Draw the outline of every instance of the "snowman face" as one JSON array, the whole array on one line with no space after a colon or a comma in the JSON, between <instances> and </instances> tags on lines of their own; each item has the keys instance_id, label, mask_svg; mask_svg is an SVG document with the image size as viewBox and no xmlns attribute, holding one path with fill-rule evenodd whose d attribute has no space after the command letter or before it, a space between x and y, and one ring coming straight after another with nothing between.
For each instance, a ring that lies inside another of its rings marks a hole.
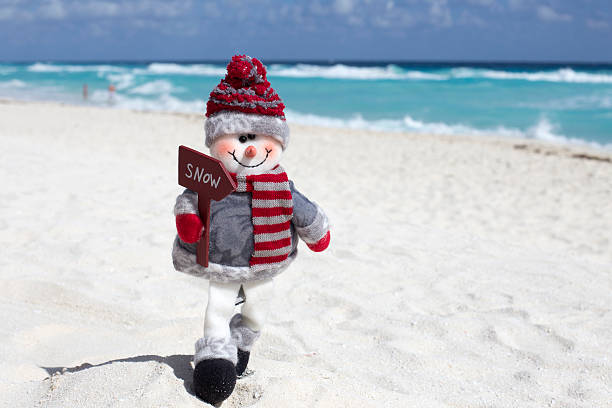
<instances>
[{"instance_id":1,"label":"snowman face","mask_svg":"<svg viewBox=\"0 0 612 408\"><path fill-rule=\"evenodd\" d=\"M210 148L210 152L213 157L221 161L229 172L244 175L252 175L261 174L267 172L276 166L279 162L282 155L282 148L281 143L274 138L263 134L243 133L237 134L229 134L221 136L215 139Z\"/></svg>"}]
</instances>

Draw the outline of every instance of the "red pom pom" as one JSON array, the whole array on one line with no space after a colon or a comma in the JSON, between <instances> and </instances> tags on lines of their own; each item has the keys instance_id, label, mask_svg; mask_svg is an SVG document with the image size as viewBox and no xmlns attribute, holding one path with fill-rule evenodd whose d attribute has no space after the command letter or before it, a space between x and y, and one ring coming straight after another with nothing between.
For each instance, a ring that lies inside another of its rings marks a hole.
<instances>
[{"instance_id":1,"label":"red pom pom","mask_svg":"<svg viewBox=\"0 0 612 408\"><path fill-rule=\"evenodd\" d=\"M225 80L227 82L235 88L249 87L260 81L266 81L266 71L264 66L257 59L248 57L244 55L235 55L227 66L227 74Z\"/></svg>"},{"instance_id":2,"label":"red pom pom","mask_svg":"<svg viewBox=\"0 0 612 408\"><path fill-rule=\"evenodd\" d=\"M249 78L251 70L251 66L245 61L235 61L237 62L231 61L227 68L228 73L227 75L232 78L241 79L245 80Z\"/></svg>"},{"instance_id":3,"label":"red pom pom","mask_svg":"<svg viewBox=\"0 0 612 408\"><path fill-rule=\"evenodd\" d=\"M264 81L266 81L266 75L267 73L265 68L261 62L257 59L256 58L252 58L252 61L257 70L257 73L261 76Z\"/></svg>"},{"instance_id":4,"label":"red pom pom","mask_svg":"<svg viewBox=\"0 0 612 408\"><path fill-rule=\"evenodd\" d=\"M241 79L237 78L228 78L226 77L225 81L232 87L236 89L240 88L243 86L243 82Z\"/></svg>"}]
</instances>

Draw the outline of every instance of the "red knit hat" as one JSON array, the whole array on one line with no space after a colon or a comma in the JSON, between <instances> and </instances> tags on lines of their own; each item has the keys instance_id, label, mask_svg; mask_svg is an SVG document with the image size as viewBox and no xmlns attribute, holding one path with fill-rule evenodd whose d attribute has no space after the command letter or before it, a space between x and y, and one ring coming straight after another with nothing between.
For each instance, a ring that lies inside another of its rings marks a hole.
<instances>
[{"instance_id":1,"label":"red knit hat","mask_svg":"<svg viewBox=\"0 0 612 408\"><path fill-rule=\"evenodd\" d=\"M214 139L224 134L251 133L258 133L265 134L275 137L282 145L284 150L288 142L289 132L283 111L285 106L266 78L266 70L259 60L245 55L234 55L227 67L227 74L213 90L207 103L205 131L206 129L206 145L210 147Z\"/></svg>"}]
</instances>

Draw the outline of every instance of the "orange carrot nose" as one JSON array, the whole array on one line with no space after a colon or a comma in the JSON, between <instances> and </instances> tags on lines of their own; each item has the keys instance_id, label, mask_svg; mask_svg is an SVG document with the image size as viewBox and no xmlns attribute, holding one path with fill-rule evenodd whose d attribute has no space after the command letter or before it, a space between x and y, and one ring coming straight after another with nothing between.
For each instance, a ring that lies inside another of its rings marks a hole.
<instances>
[{"instance_id":1,"label":"orange carrot nose","mask_svg":"<svg viewBox=\"0 0 612 408\"><path fill-rule=\"evenodd\" d=\"M251 145L252 146L248 146L245 151L245 155L246 157L251 158L255 157L257 153L257 151L255 147Z\"/></svg>"}]
</instances>

